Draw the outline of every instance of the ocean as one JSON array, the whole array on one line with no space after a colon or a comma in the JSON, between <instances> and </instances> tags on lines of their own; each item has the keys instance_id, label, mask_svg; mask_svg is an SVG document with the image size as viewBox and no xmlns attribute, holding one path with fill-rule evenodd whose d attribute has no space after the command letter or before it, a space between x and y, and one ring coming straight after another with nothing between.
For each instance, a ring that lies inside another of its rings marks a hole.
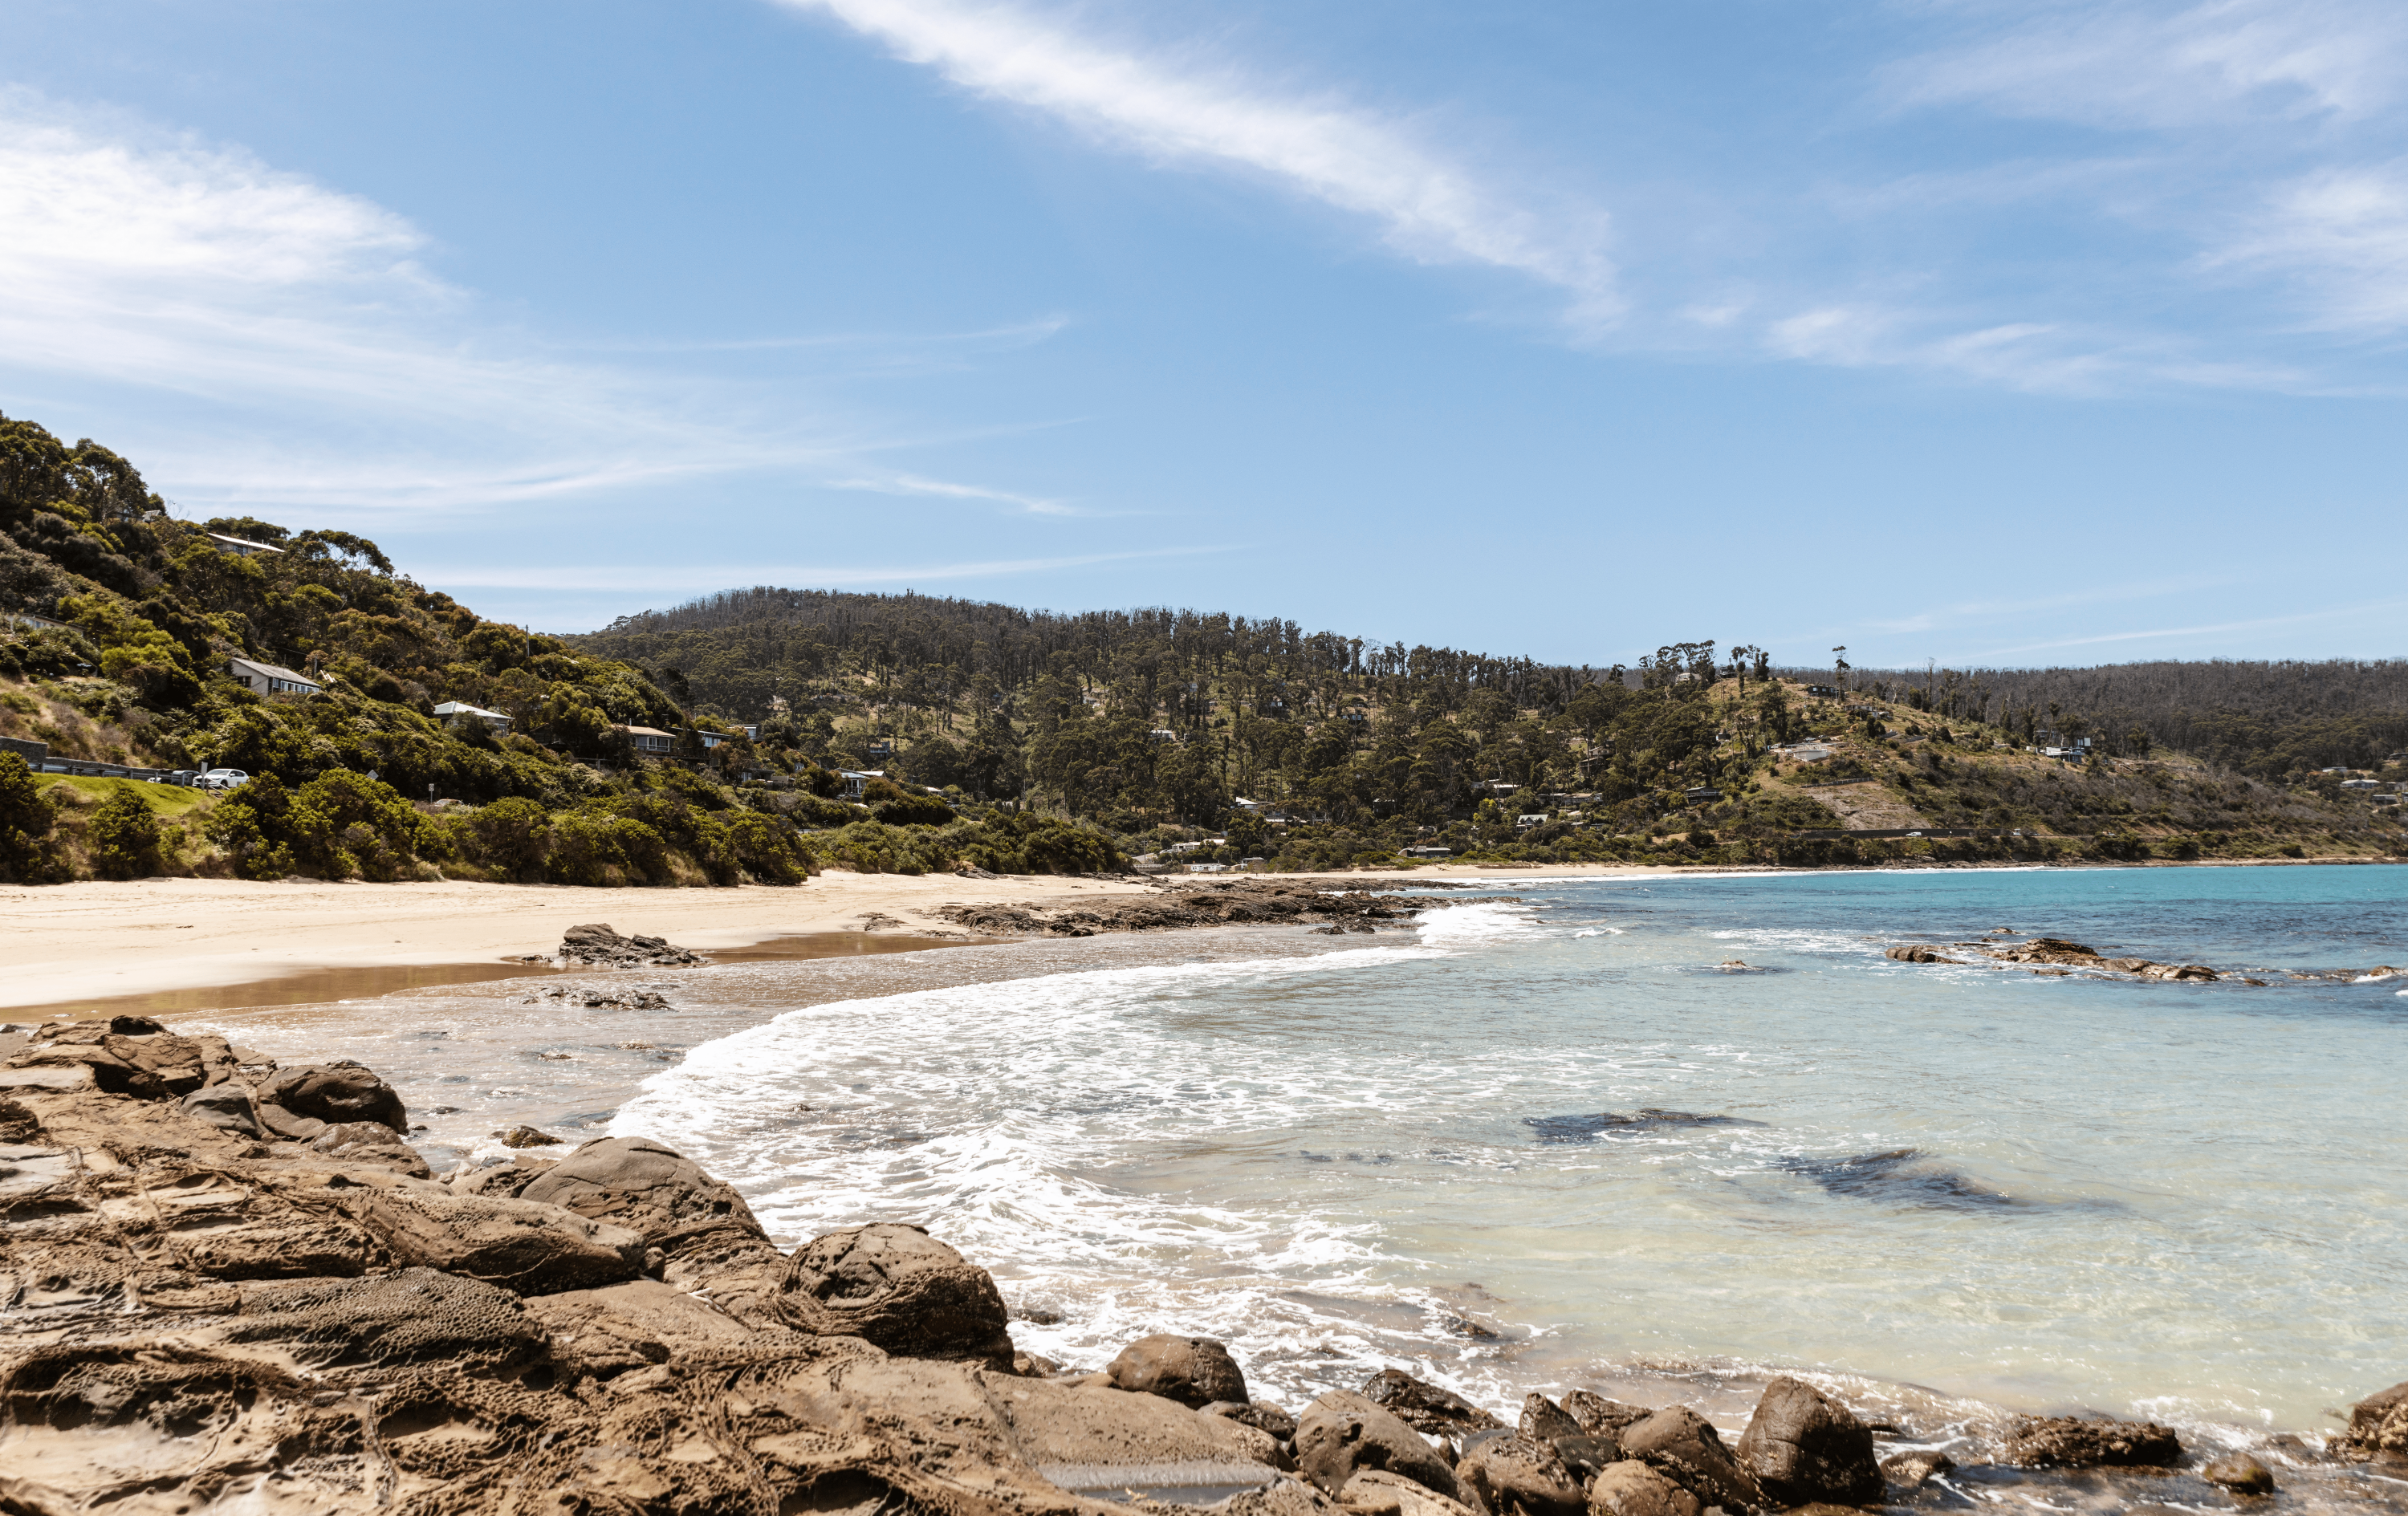
<instances>
[{"instance_id":1,"label":"ocean","mask_svg":"<svg viewBox=\"0 0 2408 1516\"><path fill-rule=\"evenodd\" d=\"M1936 1447L1990 1436L2012 1411L2096 1410L2172 1423L2197 1446L2332 1430L2329 1411L2408 1376L2408 979L2292 977L2408 962L2408 911L2395 869L2303 866L1832 872L1499 881L1512 903L1452 904L1439 892L1408 930L1338 939L1268 927L541 980L658 988L668 1013L527 999L535 980L411 994L349 1007L227 1015L220 1023L278 1056L358 1056L399 1084L437 1160L500 1154L486 1132L519 1119L566 1134L652 1136L737 1183L781 1242L872 1219L917 1222L996 1274L1023 1350L1096 1368L1135 1336L1168 1330L1227 1341L1257 1394L1291 1406L1398 1366L1508 1412L1526 1392L1587 1385L1646 1403L1694 1402L1735 1428L1766 1374L1803 1370ZM2158 982L1887 960L1889 945L1969 943L2000 929L2251 975L2266 984Z\"/></svg>"}]
</instances>

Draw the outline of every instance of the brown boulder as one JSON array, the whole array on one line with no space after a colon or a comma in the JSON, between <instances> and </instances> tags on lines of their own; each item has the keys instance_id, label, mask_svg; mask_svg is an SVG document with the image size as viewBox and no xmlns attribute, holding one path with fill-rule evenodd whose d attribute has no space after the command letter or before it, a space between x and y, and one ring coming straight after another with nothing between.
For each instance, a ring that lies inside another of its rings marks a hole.
<instances>
[{"instance_id":1,"label":"brown boulder","mask_svg":"<svg viewBox=\"0 0 2408 1516\"><path fill-rule=\"evenodd\" d=\"M1589 1509L1595 1516L1702 1516L1703 1507L1697 1495L1639 1461L1626 1460L1610 1465L1598 1474L1589 1489Z\"/></svg>"},{"instance_id":2,"label":"brown boulder","mask_svg":"<svg viewBox=\"0 0 2408 1516\"><path fill-rule=\"evenodd\" d=\"M1767 1495L1784 1506L1802 1506L1819 1501L1858 1506L1880 1501L1885 1484L1875 1455L1871 1432L1844 1406L1799 1380L1784 1376L1769 1383L1736 1450L1737 1460L1752 1473Z\"/></svg>"},{"instance_id":3,"label":"brown boulder","mask_svg":"<svg viewBox=\"0 0 2408 1516\"><path fill-rule=\"evenodd\" d=\"M353 1061L344 1060L325 1065L302 1065L281 1071L256 1092L261 1121L277 1136L302 1142L314 1139L326 1126L363 1122L379 1123L400 1134L408 1130L408 1113L397 1093L372 1071Z\"/></svg>"},{"instance_id":4,"label":"brown boulder","mask_svg":"<svg viewBox=\"0 0 2408 1516\"><path fill-rule=\"evenodd\" d=\"M1946 956L1934 949L1924 945L1899 945L1885 950L1885 957L1898 961L1920 964L1958 964L1963 961Z\"/></svg>"},{"instance_id":5,"label":"brown boulder","mask_svg":"<svg viewBox=\"0 0 2408 1516\"><path fill-rule=\"evenodd\" d=\"M1618 1439L1627 1455L1640 1459L1694 1494L1706 1505L1719 1505L1730 1511L1756 1510L1767 1505L1764 1495L1752 1475L1736 1461L1711 1423L1684 1406L1662 1409L1622 1429Z\"/></svg>"},{"instance_id":6,"label":"brown boulder","mask_svg":"<svg viewBox=\"0 0 2408 1516\"><path fill-rule=\"evenodd\" d=\"M1475 1516L1470 1508L1399 1475L1378 1469L1364 1469L1354 1474L1338 1495L1338 1504L1352 1516Z\"/></svg>"},{"instance_id":7,"label":"brown boulder","mask_svg":"<svg viewBox=\"0 0 2408 1516\"><path fill-rule=\"evenodd\" d=\"M2355 1404L2352 1409L2349 1427L2344 1436L2354 1452L2370 1456L2380 1454L2408 1457L2408 1381L2392 1386Z\"/></svg>"},{"instance_id":8,"label":"brown boulder","mask_svg":"<svg viewBox=\"0 0 2408 1516\"><path fill-rule=\"evenodd\" d=\"M1600 1437L1614 1436L1624 1427L1653 1415L1652 1409L1612 1400L1586 1390L1574 1390L1564 1395L1562 1408L1588 1434Z\"/></svg>"},{"instance_id":9,"label":"brown boulder","mask_svg":"<svg viewBox=\"0 0 2408 1516\"><path fill-rule=\"evenodd\" d=\"M1525 1396L1517 1429L1523 1436L1551 1442L1562 1437L1586 1436L1588 1430L1561 1407L1542 1394L1533 1394Z\"/></svg>"},{"instance_id":10,"label":"brown boulder","mask_svg":"<svg viewBox=\"0 0 2408 1516\"><path fill-rule=\"evenodd\" d=\"M1339 1391L1325 1394L1309 1406L1299 1418L1294 1447L1299 1470L1326 1493L1339 1494L1359 1469L1383 1469L1402 1476L1454 1499L1461 1498L1455 1476L1422 1435L1386 1409L1363 1395Z\"/></svg>"},{"instance_id":11,"label":"brown boulder","mask_svg":"<svg viewBox=\"0 0 2408 1516\"><path fill-rule=\"evenodd\" d=\"M2273 1494L2276 1487L2272 1472L2263 1462L2246 1452L2235 1452L2212 1461L2201 1469L2201 1477L2208 1481L2238 1494L2262 1495Z\"/></svg>"},{"instance_id":12,"label":"brown boulder","mask_svg":"<svg viewBox=\"0 0 2408 1516\"><path fill-rule=\"evenodd\" d=\"M2006 1463L2033 1466L2079 1467L2100 1466L2167 1466L2176 1462L2182 1452L2174 1431L2155 1423L2133 1423L2103 1419L2060 1418L2028 1419L2016 1424L2008 1440Z\"/></svg>"},{"instance_id":13,"label":"brown boulder","mask_svg":"<svg viewBox=\"0 0 2408 1516\"><path fill-rule=\"evenodd\" d=\"M380 1193L365 1203L364 1219L399 1263L437 1269L529 1294L591 1289L635 1280L642 1270L646 1250L643 1238L630 1230L538 1203L396 1188Z\"/></svg>"},{"instance_id":14,"label":"brown boulder","mask_svg":"<svg viewBox=\"0 0 2408 1516\"><path fill-rule=\"evenodd\" d=\"M794 1329L817 1335L858 1337L891 1352L910 1356L995 1356L1009 1365L1011 1355L1005 1306L990 1274L913 1224L877 1223L832 1232L797 1248L787 1267L779 1296L779 1309ZM530 1194L559 1175L557 1171L528 1190Z\"/></svg>"},{"instance_id":15,"label":"brown boulder","mask_svg":"<svg viewBox=\"0 0 2408 1516\"><path fill-rule=\"evenodd\" d=\"M1160 1395L1195 1409L1217 1402L1247 1402L1248 1393L1242 1373L1225 1345L1217 1340L1157 1333L1125 1346L1104 1371L1112 1385L1122 1390Z\"/></svg>"},{"instance_id":16,"label":"brown boulder","mask_svg":"<svg viewBox=\"0 0 2408 1516\"><path fill-rule=\"evenodd\" d=\"M1363 1384L1361 1394L1424 1436L1458 1437L1468 1432L1501 1428L1504 1424L1498 1418L1449 1391L1419 1380L1398 1369L1388 1368L1373 1376Z\"/></svg>"},{"instance_id":17,"label":"brown boulder","mask_svg":"<svg viewBox=\"0 0 2408 1516\"><path fill-rule=\"evenodd\" d=\"M704 1266L742 1255L772 1253L765 1235L739 1193L667 1147L646 1137L590 1140L523 1185L520 1197L563 1207L583 1217L628 1227L674 1261ZM513 1166L540 1161L521 1157Z\"/></svg>"},{"instance_id":18,"label":"brown boulder","mask_svg":"<svg viewBox=\"0 0 2408 1516\"><path fill-rule=\"evenodd\" d=\"M251 1088L238 1080L226 1080L188 1093L179 1104L182 1111L209 1125L252 1137L263 1136Z\"/></svg>"},{"instance_id":19,"label":"brown boulder","mask_svg":"<svg viewBox=\"0 0 2408 1516\"><path fill-rule=\"evenodd\" d=\"M1455 1471L1467 1504L1475 1504L1497 1516L1582 1516L1587 1504L1580 1477L1568 1467L1553 1442L1517 1433L1484 1439L1467 1452Z\"/></svg>"}]
</instances>

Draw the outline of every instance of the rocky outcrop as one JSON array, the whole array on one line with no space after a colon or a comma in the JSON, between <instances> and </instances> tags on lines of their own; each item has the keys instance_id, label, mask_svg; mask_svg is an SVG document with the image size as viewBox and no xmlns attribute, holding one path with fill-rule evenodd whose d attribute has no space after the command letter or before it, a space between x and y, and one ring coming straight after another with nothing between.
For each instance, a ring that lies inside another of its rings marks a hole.
<instances>
[{"instance_id":1,"label":"rocky outcrop","mask_svg":"<svg viewBox=\"0 0 2408 1516\"><path fill-rule=\"evenodd\" d=\"M2408 1464L2408 1382L2401 1382L2366 1398L2353 1406L2348 1428L2339 1440L2347 1453L2358 1458Z\"/></svg>"},{"instance_id":2,"label":"rocky outcrop","mask_svg":"<svg viewBox=\"0 0 2408 1516\"><path fill-rule=\"evenodd\" d=\"M1455 1466L1455 1477L1467 1501L1498 1516L1584 1516L1587 1503L1582 1477L1568 1466L1553 1442L1518 1432L1478 1440Z\"/></svg>"},{"instance_id":3,"label":"rocky outcrop","mask_svg":"<svg viewBox=\"0 0 2408 1516\"><path fill-rule=\"evenodd\" d=\"M1662 1409L1621 1429L1617 1441L1627 1455L1639 1460L1689 1491L1706 1505L1717 1505L1731 1512L1758 1511L1769 1502L1751 1473L1738 1463L1713 1425L1685 1406Z\"/></svg>"},{"instance_id":4,"label":"rocky outcrop","mask_svg":"<svg viewBox=\"0 0 2408 1516\"><path fill-rule=\"evenodd\" d=\"M1242 1373L1224 1343L1217 1340L1157 1333L1125 1346L1104 1372L1113 1387L1127 1391L1159 1395L1196 1409L1219 1402L1244 1405L1250 1398Z\"/></svg>"},{"instance_id":5,"label":"rocky outcrop","mask_svg":"<svg viewBox=\"0 0 2408 1516\"><path fill-rule=\"evenodd\" d=\"M309 1140L321 1135L327 1126L373 1122L401 1136L409 1128L406 1108L396 1091L370 1070L353 1061L344 1060L322 1065L304 1065L280 1071L255 1092L260 1120L274 1135L294 1140Z\"/></svg>"},{"instance_id":6,"label":"rocky outcrop","mask_svg":"<svg viewBox=\"0 0 2408 1516\"><path fill-rule=\"evenodd\" d=\"M1701 1516L1704 1509L1697 1495L1637 1460L1627 1460L1613 1464L1598 1475L1589 1491L1590 1509L1598 1516Z\"/></svg>"},{"instance_id":7,"label":"rocky outcrop","mask_svg":"<svg viewBox=\"0 0 2408 1516\"><path fill-rule=\"evenodd\" d=\"M1452 1499L1459 1498L1455 1473L1421 1435L1387 1410L1360 1394L1337 1390L1318 1398L1298 1417L1295 1446L1296 1462L1305 1477L1326 1493L1338 1495L1359 1470L1383 1470L1408 1479Z\"/></svg>"},{"instance_id":8,"label":"rocky outcrop","mask_svg":"<svg viewBox=\"0 0 2408 1516\"><path fill-rule=\"evenodd\" d=\"M1405 921L1421 912L1443 905L1487 903L1518 898L1511 896L1432 899L1364 893L1333 893L1275 880L1215 880L1158 884L1145 896L1100 900L1082 898L1016 905L985 904L947 906L938 913L945 920L982 935L999 937L1083 937L1105 931L1161 931L1245 923L1300 924L1344 933L1377 930L1377 923Z\"/></svg>"},{"instance_id":9,"label":"rocky outcrop","mask_svg":"<svg viewBox=\"0 0 2408 1516\"><path fill-rule=\"evenodd\" d=\"M1872 1434L1847 1408L1801 1380L1784 1375L1769 1383L1736 1449L1736 1460L1748 1470L1770 1499L1792 1508L1820 1502L1861 1506L1881 1500L1885 1481L1875 1456Z\"/></svg>"},{"instance_id":10,"label":"rocky outcrop","mask_svg":"<svg viewBox=\"0 0 2408 1516\"><path fill-rule=\"evenodd\" d=\"M2272 1471L2262 1461L2246 1452L2236 1452L2213 1460L2201 1468L2200 1477L2211 1483L2239 1495L2264 1495L2274 1494L2276 1486Z\"/></svg>"},{"instance_id":11,"label":"rocky outcrop","mask_svg":"<svg viewBox=\"0 0 2408 1516\"><path fill-rule=\"evenodd\" d=\"M2166 964L2137 956L2106 958L2088 946L2062 938L2038 937L2019 945L1998 947L1978 943L1966 945L1984 955L2004 963L2055 965L2131 975L2147 980L2214 982L2226 977L2204 965ZM1890 957L1899 956L1899 950L1892 950Z\"/></svg>"},{"instance_id":12,"label":"rocky outcrop","mask_svg":"<svg viewBox=\"0 0 2408 1516\"><path fill-rule=\"evenodd\" d=\"M1949 957L1935 949L1922 945L1898 945L1885 950L1885 956L1896 961L1922 964L1961 964L1963 960Z\"/></svg>"},{"instance_id":13,"label":"rocky outcrop","mask_svg":"<svg viewBox=\"0 0 2408 1516\"><path fill-rule=\"evenodd\" d=\"M1339 1506L1352 1516L1475 1516L1470 1508L1404 1477L1383 1470L1368 1469L1354 1473L1339 1495Z\"/></svg>"},{"instance_id":14,"label":"rocky outcrop","mask_svg":"<svg viewBox=\"0 0 2408 1516\"><path fill-rule=\"evenodd\" d=\"M612 967L673 966L708 963L704 957L654 937L621 935L606 923L589 923L568 927L553 961L565 965L570 964Z\"/></svg>"},{"instance_id":15,"label":"rocky outcrop","mask_svg":"<svg viewBox=\"0 0 2408 1516\"><path fill-rule=\"evenodd\" d=\"M2008 1462L2036 1467L2170 1466L2181 1457L2180 1443L2173 1430L2154 1423L2127 1423L2111 1420L2059 1417L2023 1420L2014 1426L2007 1441Z\"/></svg>"},{"instance_id":16,"label":"rocky outcrop","mask_svg":"<svg viewBox=\"0 0 2408 1516\"><path fill-rule=\"evenodd\" d=\"M1012 1356L1005 1306L990 1274L913 1224L878 1223L826 1234L795 1251L781 1286L778 1303L787 1323L796 1330L822 1336L857 1337L892 1353L916 1356L971 1357L1010 1363ZM557 1170L528 1191L531 1194L557 1176Z\"/></svg>"},{"instance_id":17,"label":"rocky outcrop","mask_svg":"<svg viewBox=\"0 0 2408 1516\"><path fill-rule=\"evenodd\" d=\"M1399 1369L1388 1368L1369 1378L1362 1387L1361 1394L1424 1436L1458 1438L1467 1433L1502 1428L1504 1424L1498 1417L1441 1387L1426 1382Z\"/></svg>"}]
</instances>

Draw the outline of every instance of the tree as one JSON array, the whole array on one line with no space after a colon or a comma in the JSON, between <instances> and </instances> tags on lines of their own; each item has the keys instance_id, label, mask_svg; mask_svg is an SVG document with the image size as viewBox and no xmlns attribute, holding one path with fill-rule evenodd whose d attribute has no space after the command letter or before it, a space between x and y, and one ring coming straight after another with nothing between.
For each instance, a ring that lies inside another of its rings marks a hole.
<instances>
[{"instance_id":1,"label":"tree","mask_svg":"<svg viewBox=\"0 0 2408 1516\"><path fill-rule=\"evenodd\" d=\"M123 880L150 877L163 872L162 847L164 838L159 820L148 803L131 785L117 783L93 814L88 829L93 867L104 879Z\"/></svg>"}]
</instances>

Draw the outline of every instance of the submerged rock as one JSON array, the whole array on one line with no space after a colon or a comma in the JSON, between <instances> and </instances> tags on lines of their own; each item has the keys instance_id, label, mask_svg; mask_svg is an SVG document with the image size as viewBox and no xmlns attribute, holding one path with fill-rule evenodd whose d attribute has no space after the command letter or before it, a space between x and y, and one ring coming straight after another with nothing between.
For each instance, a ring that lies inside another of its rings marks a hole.
<instances>
[{"instance_id":1,"label":"submerged rock","mask_svg":"<svg viewBox=\"0 0 2408 1516\"><path fill-rule=\"evenodd\" d=\"M618 967L682 965L708 962L698 954L652 937L621 935L606 923L589 923L567 928L556 955L559 962Z\"/></svg>"},{"instance_id":2,"label":"submerged rock","mask_svg":"<svg viewBox=\"0 0 2408 1516\"><path fill-rule=\"evenodd\" d=\"M2173 1430L2154 1423L2127 1423L2111 1420L2059 1417L2022 1420L2008 1438L2006 1462L2031 1466L2077 1467L2104 1466L2168 1466L2181 1456L2181 1446Z\"/></svg>"},{"instance_id":3,"label":"submerged rock","mask_svg":"<svg viewBox=\"0 0 2408 1516\"><path fill-rule=\"evenodd\" d=\"M1949 1456L1937 1451L1915 1451L1896 1454L1882 1461L1879 1467L1886 1481L1910 1490L1917 1487L1938 1475L1954 1469L1956 1466Z\"/></svg>"},{"instance_id":4,"label":"submerged rock","mask_svg":"<svg viewBox=\"0 0 2408 1516\"><path fill-rule=\"evenodd\" d=\"M2263 1462L2245 1452L2236 1452L2214 1460L2201 1468L2201 1477L2210 1482L2238 1494L2260 1495L2272 1494L2276 1487L2272 1473Z\"/></svg>"}]
</instances>

